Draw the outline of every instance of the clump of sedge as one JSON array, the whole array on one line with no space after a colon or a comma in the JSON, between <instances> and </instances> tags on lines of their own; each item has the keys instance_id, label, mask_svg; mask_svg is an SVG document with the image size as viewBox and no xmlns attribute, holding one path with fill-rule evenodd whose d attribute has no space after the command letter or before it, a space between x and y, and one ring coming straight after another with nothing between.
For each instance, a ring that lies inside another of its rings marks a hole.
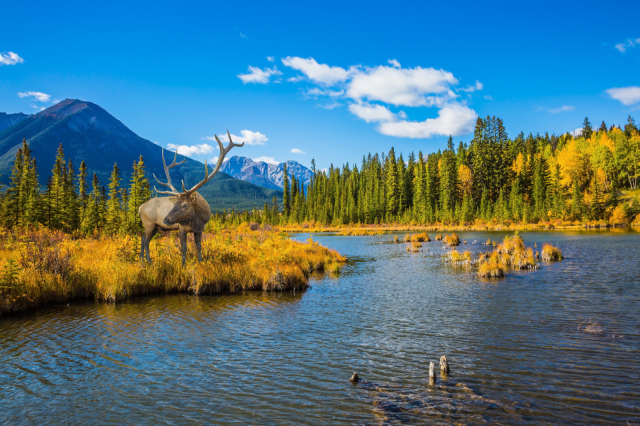
<instances>
[{"instance_id":1,"label":"clump of sedge","mask_svg":"<svg viewBox=\"0 0 640 426\"><path fill-rule=\"evenodd\" d=\"M444 243L450 246L457 246L459 245L461 241L457 234L454 233L450 235L446 235L443 240Z\"/></svg>"},{"instance_id":2,"label":"clump of sedge","mask_svg":"<svg viewBox=\"0 0 640 426\"><path fill-rule=\"evenodd\" d=\"M561 250L557 247L550 245L552 244L545 243L543 246L541 255L543 260L551 261L552 260L562 260L562 254Z\"/></svg>"}]
</instances>

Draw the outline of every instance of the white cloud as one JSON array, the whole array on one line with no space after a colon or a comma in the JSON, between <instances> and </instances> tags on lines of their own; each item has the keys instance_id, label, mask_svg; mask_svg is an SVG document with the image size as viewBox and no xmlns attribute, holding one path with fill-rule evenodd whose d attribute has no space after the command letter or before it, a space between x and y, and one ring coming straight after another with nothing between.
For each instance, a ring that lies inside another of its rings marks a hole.
<instances>
[{"instance_id":1,"label":"white cloud","mask_svg":"<svg viewBox=\"0 0 640 426\"><path fill-rule=\"evenodd\" d=\"M336 98L341 96L345 93L344 90L333 91L329 90L322 90L318 88L313 88L309 90L308 90L306 94L306 95L311 97L324 96L329 96L333 98Z\"/></svg>"},{"instance_id":2,"label":"white cloud","mask_svg":"<svg viewBox=\"0 0 640 426\"><path fill-rule=\"evenodd\" d=\"M269 164L273 164L276 165L280 163L273 158L274 157L260 156L262 157L254 158L253 159L254 161L259 162L261 161Z\"/></svg>"},{"instance_id":3,"label":"white cloud","mask_svg":"<svg viewBox=\"0 0 640 426\"><path fill-rule=\"evenodd\" d=\"M635 38L637 39L629 39L625 42L617 44L614 47L622 53L625 53L628 48L635 47L636 45L640 45L640 38Z\"/></svg>"},{"instance_id":4,"label":"white cloud","mask_svg":"<svg viewBox=\"0 0 640 426\"><path fill-rule=\"evenodd\" d=\"M246 74L240 74L236 76L242 80L244 84L251 83L265 84L269 82L271 75L281 75L282 73L275 67L272 69L269 68L261 69L257 67L249 66L248 69L250 72Z\"/></svg>"},{"instance_id":5,"label":"white cloud","mask_svg":"<svg viewBox=\"0 0 640 426\"><path fill-rule=\"evenodd\" d=\"M200 155L209 154L214 151L214 147L210 145L205 143L206 144L193 145L189 146L187 145L167 144L167 149L174 151L177 149L179 154L186 156Z\"/></svg>"},{"instance_id":6,"label":"white cloud","mask_svg":"<svg viewBox=\"0 0 640 426\"><path fill-rule=\"evenodd\" d=\"M268 139L265 135L259 132L255 132L248 130L241 130L241 136L231 134L231 137L234 143L245 143L248 145L265 145ZM208 136L203 139L215 141L215 136ZM222 136L221 140L224 144L226 141L222 140L227 138ZM226 132L221 132L222 135L226 135Z\"/></svg>"},{"instance_id":7,"label":"white cloud","mask_svg":"<svg viewBox=\"0 0 640 426\"><path fill-rule=\"evenodd\" d=\"M306 154L306 152L296 148L292 148L290 152L296 154Z\"/></svg>"},{"instance_id":8,"label":"white cloud","mask_svg":"<svg viewBox=\"0 0 640 426\"><path fill-rule=\"evenodd\" d=\"M419 67L407 69L401 69L385 66L379 66L374 68L369 68L355 75L350 82L346 95L355 100L361 100L380 101L388 104L410 106L430 106L438 104L445 98L457 97L448 86L459 83L452 73L446 71ZM442 96L435 97L425 96L429 94L437 94Z\"/></svg>"},{"instance_id":9,"label":"white cloud","mask_svg":"<svg viewBox=\"0 0 640 426\"><path fill-rule=\"evenodd\" d=\"M339 67L334 67L324 64L318 64L314 58L287 57L281 60L285 66L290 67L301 72L306 75L306 77L315 82L326 85L332 85L347 80L350 71L344 69Z\"/></svg>"},{"instance_id":10,"label":"white cloud","mask_svg":"<svg viewBox=\"0 0 640 426\"><path fill-rule=\"evenodd\" d=\"M556 108L546 108L547 111L553 114L572 111L576 108L572 106L565 106L567 105Z\"/></svg>"},{"instance_id":11,"label":"white cloud","mask_svg":"<svg viewBox=\"0 0 640 426\"><path fill-rule=\"evenodd\" d=\"M623 104L627 106L640 102L640 87L636 86L628 86L630 87L618 88L612 88L605 91L611 98L619 101Z\"/></svg>"},{"instance_id":12,"label":"white cloud","mask_svg":"<svg viewBox=\"0 0 640 426\"><path fill-rule=\"evenodd\" d=\"M275 60L276 59L272 56L267 56L266 59L270 62L274 62Z\"/></svg>"},{"instance_id":13,"label":"white cloud","mask_svg":"<svg viewBox=\"0 0 640 426\"><path fill-rule=\"evenodd\" d=\"M370 122L385 122L396 121L397 119L396 115L387 108L381 105L375 104L374 105L362 103L360 104L350 104L348 108L350 112L369 123Z\"/></svg>"},{"instance_id":14,"label":"white cloud","mask_svg":"<svg viewBox=\"0 0 640 426\"><path fill-rule=\"evenodd\" d=\"M467 86L466 88L462 88L458 89L460 91L467 92L471 93L483 89L483 84L477 80L473 86Z\"/></svg>"},{"instance_id":15,"label":"white cloud","mask_svg":"<svg viewBox=\"0 0 640 426\"><path fill-rule=\"evenodd\" d=\"M239 32L241 38L243 38L247 40L249 40L247 35L244 34L240 32L240 34Z\"/></svg>"},{"instance_id":16,"label":"white cloud","mask_svg":"<svg viewBox=\"0 0 640 426\"><path fill-rule=\"evenodd\" d=\"M582 135L583 130L582 126L581 128L577 128L575 129L571 132L570 133L573 137L577 137L581 135Z\"/></svg>"},{"instance_id":17,"label":"white cloud","mask_svg":"<svg viewBox=\"0 0 640 426\"><path fill-rule=\"evenodd\" d=\"M474 110L458 103L451 103L439 110L437 118L428 119L421 122L413 122L404 120L392 122L392 121L381 123L378 128L379 132L386 135L398 137L417 138L428 138L439 135L444 136L455 136L469 133L473 130L477 116Z\"/></svg>"},{"instance_id":18,"label":"white cloud","mask_svg":"<svg viewBox=\"0 0 640 426\"><path fill-rule=\"evenodd\" d=\"M491 95L486 95L485 94L484 99L489 100L494 100Z\"/></svg>"},{"instance_id":19,"label":"white cloud","mask_svg":"<svg viewBox=\"0 0 640 426\"><path fill-rule=\"evenodd\" d=\"M333 103L321 104L316 105L321 108L331 110L337 107L342 106L342 104L338 102L334 102Z\"/></svg>"},{"instance_id":20,"label":"white cloud","mask_svg":"<svg viewBox=\"0 0 640 426\"><path fill-rule=\"evenodd\" d=\"M18 92L18 96L21 98L29 97L33 97L36 101L45 102L49 102L50 98L50 95L40 92L31 91L27 92Z\"/></svg>"},{"instance_id":21,"label":"white cloud","mask_svg":"<svg viewBox=\"0 0 640 426\"><path fill-rule=\"evenodd\" d=\"M456 88L460 81L450 72L440 69L418 67L412 68L403 68L397 59L388 59L388 64L373 67L355 66L344 68L319 63L313 58L287 57L281 60L284 65L301 72L304 76L289 77L286 81L295 82L305 78L317 86L306 90L303 95L316 99L322 96L331 101L317 106L328 109L342 105L341 101L346 101L349 111L357 117L369 123L377 123L376 131L390 136L416 138L427 138L439 135L461 135L472 131L478 114L464 103L458 100L460 96L457 91L472 93L483 89L483 84L476 80L475 84L462 88ZM390 106L421 107L437 107L437 117L421 121L410 121L406 111L392 112ZM332 91L326 88L334 85ZM489 95L484 99L492 99Z\"/></svg>"},{"instance_id":22,"label":"white cloud","mask_svg":"<svg viewBox=\"0 0 640 426\"><path fill-rule=\"evenodd\" d=\"M217 164L218 160L219 160L219 156L216 156L210 160L210 164ZM223 163L227 163L225 162L229 161L229 158L224 157L226 158L223 159Z\"/></svg>"},{"instance_id":23,"label":"white cloud","mask_svg":"<svg viewBox=\"0 0 640 426\"><path fill-rule=\"evenodd\" d=\"M13 52L0 52L0 66L5 65L13 65L24 62L23 58L22 58L17 54Z\"/></svg>"}]
</instances>

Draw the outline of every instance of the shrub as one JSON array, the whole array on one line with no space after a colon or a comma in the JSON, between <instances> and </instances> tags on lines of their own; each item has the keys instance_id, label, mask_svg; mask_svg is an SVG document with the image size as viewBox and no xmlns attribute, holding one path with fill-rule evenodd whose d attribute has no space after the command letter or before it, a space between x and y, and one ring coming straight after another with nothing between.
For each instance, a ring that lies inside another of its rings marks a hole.
<instances>
[{"instance_id":1,"label":"shrub","mask_svg":"<svg viewBox=\"0 0 640 426\"><path fill-rule=\"evenodd\" d=\"M627 213L623 205L621 204L616 207L613 211L613 213L610 219L610 223L615 225L619 224L623 224L627 223Z\"/></svg>"},{"instance_id":2,"label":"shrub","mask_svg":"<svg viewBox=\"0 0 640 426\"><path fill-rule=\"evenodd\" d=\"M552 244L545 243L543 246L541 254L542 259L545 260L549 261L554 260L562 260L562 254L561 250L557 247L550 245Z\"/></svg>"},{"instance_id":3,"label":"shrub","mask_svg":"<svg viewBox=\"0 0 640 426\"><path fill-rule=\"evenodd\" d=\"M437 234L435 238L435 241L442 241L443 237L442 238L442 234Z\"/></svg>"},{"instance_id":4,"label":"shrub","mask_svg":"<svg viewBox=\"0 0 640 426\"><path fill-rule=\"evenodd\" d=\"M458 246L460 243L460 239L457 234L454 233L450 235L446 235L443 240L444 243L450 246Z\"/></svg>"}]
</instances>

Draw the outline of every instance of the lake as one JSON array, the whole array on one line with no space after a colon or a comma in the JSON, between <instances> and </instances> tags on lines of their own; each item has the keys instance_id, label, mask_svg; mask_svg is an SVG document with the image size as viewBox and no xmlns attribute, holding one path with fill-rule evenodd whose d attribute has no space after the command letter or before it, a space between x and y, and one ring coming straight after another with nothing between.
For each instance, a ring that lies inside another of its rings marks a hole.
<instances>
[{"instance_id":1,"label":"lake","mask_svg":"<svg viewBox=\"0 0 640 426\"><path fill-rule=\"evenodd\" d=\"M407 253L405 244L392 244L393 234L371 237L345 237L317 234L311 237L351 259L338 276L315 277L309 290L295 293L253 293L219 296L172 295L142 298L116 304L78 302L0 318L0 422L6 424L400 424L502 423L507 424L640 424L640 234L636 232L578 232L520 233L528 245L550 242L562 248L565 261L542 264L540 271L511 272L503 279L483 279L466 269L452 267L443 260L442 242L424 243L421 253ZM474 251L490 250L479 241L501 239L506 233L458 233L471 244L460 247ZM428 379L429 362L437 363L443 354L449 359L451 372L431 386ZM584 332L589 320L604 329L598 334ZM363 381L355 386L347 380L355 370ZM295 235L301 241L310 235Z\"/></svg>"}]
</instances>

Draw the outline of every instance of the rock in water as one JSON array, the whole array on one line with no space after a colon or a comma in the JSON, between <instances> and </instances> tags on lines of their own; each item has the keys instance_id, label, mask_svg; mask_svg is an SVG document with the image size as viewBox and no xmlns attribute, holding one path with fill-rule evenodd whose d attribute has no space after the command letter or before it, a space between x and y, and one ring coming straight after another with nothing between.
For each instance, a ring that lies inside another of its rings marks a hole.
<instances>
[{"instance_id":1,"label":"rock in water","mask_svg":"<svg viewBox=\"0 0 640 426\"><path fill-rule=\"evenodd\" d=\"M355 371L349 380L349 381L353 383L358 383L360 379L359 378L358 374Z\"/></svg>"}]
</instances>

